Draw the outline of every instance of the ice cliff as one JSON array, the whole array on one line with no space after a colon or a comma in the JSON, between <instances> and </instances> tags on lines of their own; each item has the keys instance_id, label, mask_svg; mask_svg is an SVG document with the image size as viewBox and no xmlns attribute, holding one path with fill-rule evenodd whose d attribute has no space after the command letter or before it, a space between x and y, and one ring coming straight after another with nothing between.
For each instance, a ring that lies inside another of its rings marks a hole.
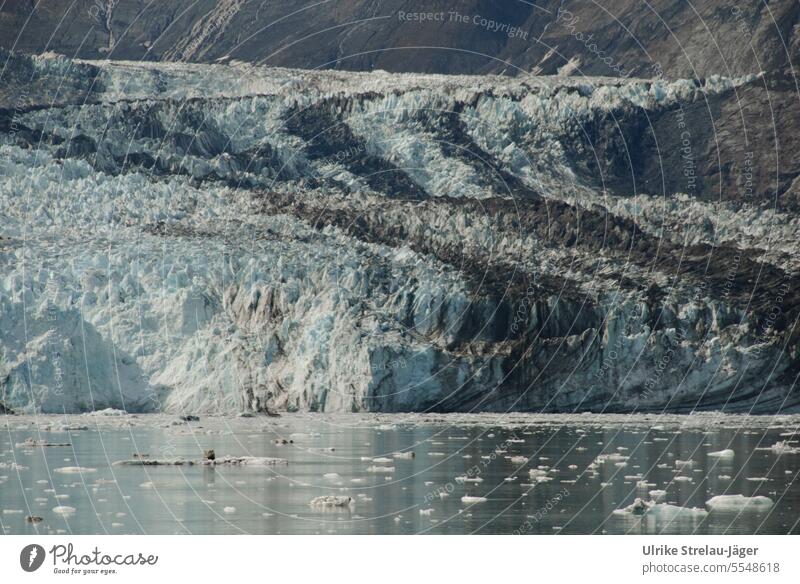
<instances>
[{"instance_id":1,"label":"ice cliff","mask_svg":"<svg viewBox=\"0 0 800 584\"><path fill-rule=\"evenodd\" d=\"M0 75L0 402L15 411L69 412L112 407L130 411L221 412L303 409L319 411L606 411L719 409L770 413L797 406L798 229L795 176L784 173L778 186L753 180L746 192L747 154L718 136L738 120L728 114L742 99L763 100L764 79L647 80L479 77L297 71L243 65L172 65L72 61L59 57L12 57ZM769 173L772 160L750 154L750 175Z\"/></svg>"}]
</instances>

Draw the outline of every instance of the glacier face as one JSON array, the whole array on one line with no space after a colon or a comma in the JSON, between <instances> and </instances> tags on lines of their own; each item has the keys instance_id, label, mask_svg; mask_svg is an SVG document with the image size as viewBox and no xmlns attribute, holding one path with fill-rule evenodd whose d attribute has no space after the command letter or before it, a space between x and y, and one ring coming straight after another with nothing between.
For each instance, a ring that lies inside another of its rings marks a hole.
<instances>
[{"instance_id":1,"label":"glacier face","mask_svg":"<svg viewBox=\"0 0 800 584\"><path fill-rule=\"evenodd\" d=\"M291 409L319 411L604 411L721 409L765 413L798 406L796 316L798 232L791 188L754 205L729 188L743 168L739 158L719 170L722 195L685 172L686 145L658 141L691 119L690 149L698 173L708 168L710 136L696 120L704 108L717 112L758 87L760 78L667 81L603 79L483 77L316 72L237 66L80 62L54 57L13 57L0 100L0 379L3 405L16 411L69 412L111 407L135 411L226 413Z\"/></svg>"}]
</instances>

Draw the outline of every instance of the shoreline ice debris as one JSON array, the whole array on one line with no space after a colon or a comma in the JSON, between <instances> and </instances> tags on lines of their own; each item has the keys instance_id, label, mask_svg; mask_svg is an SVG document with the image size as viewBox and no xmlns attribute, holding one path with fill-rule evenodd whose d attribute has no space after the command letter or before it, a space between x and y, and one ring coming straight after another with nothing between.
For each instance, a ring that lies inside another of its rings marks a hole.
<instances>
[{"instance_id":1,"label":"shoreline ice debris","mask_svg":"<svg viewBox=\"0 0 800 584\"><path fill-rule=\"evenodd\" d=\"M355 504L355 500L349 496L338 496L327 495L316 497L310 501L309 505L313 507L338 508L350 507Z\"/></svg>"},{"instance_id":2,"label":"shoreline ice debris","mask_svg":"<svg viewBox=\"0 0 800 584\"><path fill-rule=\"evenodd\" d=\"M765 511L770 509L775 504L771 498L764 496L747 497L741 494L733 495L720 495L713 497L706 502L706 506L712 511Z\"/></svg>"},{"instance_id":3,"label":"shoreline ice debris","mask_svg":"<svg viewBox=\"0 0 800 584\"><path fill-rule=\"evenodd\" d=\"M50 447L67 447L71 446L71 443L51 443L45 440L36 440L30 437L23 442L14 444L16 448L27 448Z\"/></svg>"},{"instance_id":4,"label":"shoreline ice debris","mask_svg":"<svg viewBox=\"0 0 800 584\"><path fill-rule=\"evenodd\" d=\"M268 457L238 456L226 456L211 460L207 459L197 460L180 458L168 459L143 459L141 458L115 461L112 466L166 466L195 465L218 466L222 465L239 466L267 466L288 464L287 459Z\"/></svg>"}]
</instances>

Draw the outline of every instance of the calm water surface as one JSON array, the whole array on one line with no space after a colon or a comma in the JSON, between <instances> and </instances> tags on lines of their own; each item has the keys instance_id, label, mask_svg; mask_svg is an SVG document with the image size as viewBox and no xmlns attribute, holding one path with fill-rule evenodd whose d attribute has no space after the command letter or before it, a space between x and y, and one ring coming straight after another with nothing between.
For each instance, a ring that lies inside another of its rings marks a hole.
<instances>
[{"instance_id":1,"label":"calm water surface","mask_svg":"<svg viewBox=\"0 0 800 584\"><path fill-rule=\"evenodd\" d=\"M778 454L769 448L781 440L793 448L800 417L541 415L369 415L291 414L276 418L238 418L204 417L188 424L168 415L5 416L0 442L0 527L7 534L46 533L257 534L572 533L696 533L701 534L800 533L799 453ZM765 495L776 503L769 509L634 515L613 513L654 490L666 491L663 501L680 507L705 509L706 500L721 494ZM181 458L199 460L209 447L217 454L283 458L288 464L273 466L114 466L140 452L152 459ZM340 508L312 508L309 501L321 495L352 496L354 504ZM24 446L26 438L69 446ZM734 456L714 457L708 453L732 449ZM30 515L42 517L42 522L31 526L24 519ZM59 506L75 508L65 515L52 511Z\"/></svg>"}]
</instances>

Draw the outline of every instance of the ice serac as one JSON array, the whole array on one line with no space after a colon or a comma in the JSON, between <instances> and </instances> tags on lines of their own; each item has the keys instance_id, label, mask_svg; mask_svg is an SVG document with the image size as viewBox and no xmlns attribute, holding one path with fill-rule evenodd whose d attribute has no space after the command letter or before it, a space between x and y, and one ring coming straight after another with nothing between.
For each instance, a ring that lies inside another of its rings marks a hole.
<instances>
[{"instance_id":1,"label":"ice serac","mask_svg":"<svg viewBox=\"0 0 800 584\"><path fill-rule=\"evenodd\" d=\"M775 146L792 149L799 115L789 114L775 135L751 132L747 150L732 142L768 98L765 77L673 81L543 77L519 78L317 72L247 66L78 62L56 57L10 57L7 71L19 88L33 78L23 101L11 90L0 93L0 406L16 411L70 412L104 408L200 413L280 410L347 411L603 411L723 409L727 411L773 412L797 407L798 232L798 162L774 157ZM772 87L768 99L798 113L792 96Z\"/></svg>"}]
</instances>

